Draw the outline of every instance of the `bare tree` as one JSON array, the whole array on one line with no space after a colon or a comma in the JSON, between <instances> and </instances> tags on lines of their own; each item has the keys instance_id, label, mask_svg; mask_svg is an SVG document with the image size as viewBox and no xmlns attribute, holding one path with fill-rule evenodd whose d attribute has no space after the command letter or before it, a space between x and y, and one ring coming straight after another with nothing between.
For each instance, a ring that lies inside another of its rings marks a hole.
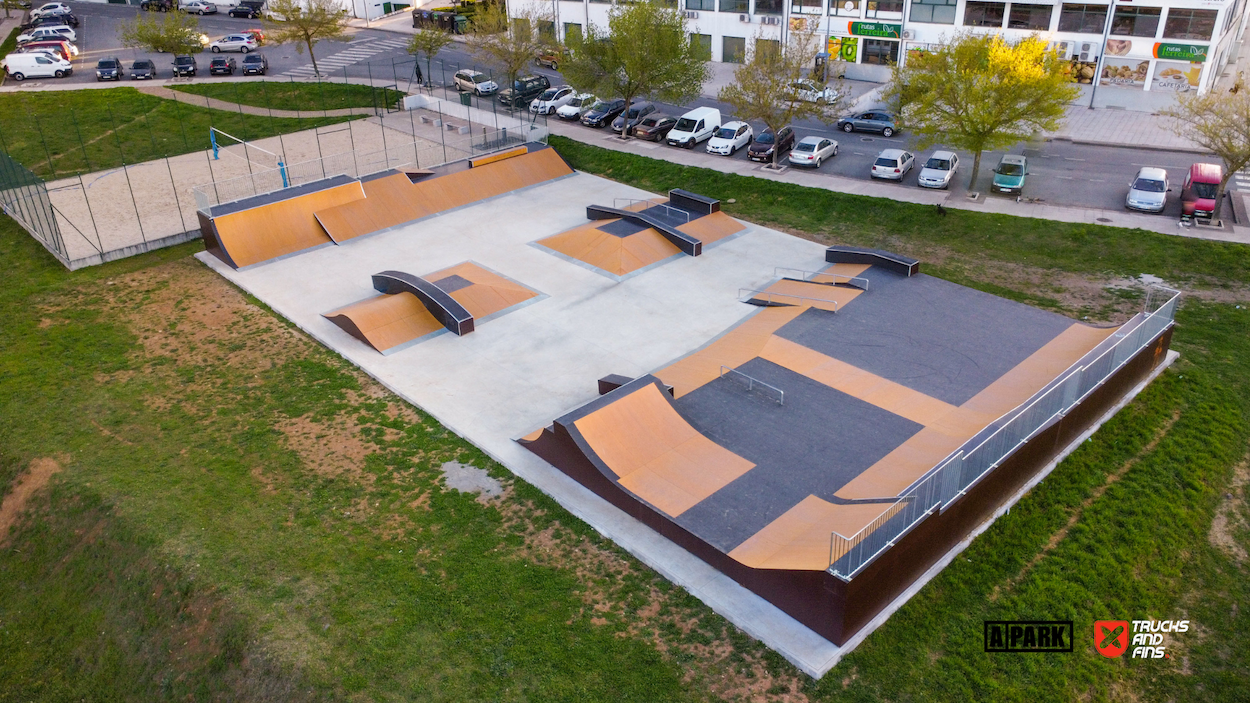
<instances>
[{"instance_id":1,"label":"bare tree","mask_svg":"<svg viewBox=\"0 0 1250 703\"><path fill-rule=\"evenodd\" d=\"M822 39L820 35L804 31L790 31L788 44L782 50L758 33L754 39L747 61L735 70L733 81L719 92L719 99L731 105L740 119L762 121L775 135L780 128L799 120L815 119L828 123L834 122L847 101L847 91L838 83L832 86L804 77L807 66L811 66ZM774 148L772 165L775 169L779 152Z\"/></svg>"},{"instance_id":2,"label":"bare tree","mask_svg":"<svg viewBox=\"0 0 1250 703\"><path fill-rule=\"evenodd\" d=\"M167 14L158 19L154 13L138 13L132 22L123 22L120 27L119 36L123 45L129 47L143 48L151 51L178 54L200 53L203 49L203 44L197 18L185 13L176 12Z\"/></svg>"},{"instance_id":3,"label":"bare tree","mask_svg":"<svg viewBox=\"0 0 1250 703\"><path fill-rule=\"evenodd\" d=\"M438 54L444 47L453 42L453 38L450 32L430 27L426 27L417 30L413 35L406 50L418 60L423 54L427 64L427 68L424 82L428 83L431 77L431 66L432 58Z\"/></svg>"},{"instance_id":4,"label":"bare tree","mask_svg":"<svg viewBox=\"0 0 1250 703\"><path fill-rule=\"evenodd\" d=\"M540 21L550 21L550 14L533 6L514 8L514 14L510 19L504 2L487 3L474 15L468 37L469 52L480 62L494 69L508 78L505 89L513 87L524 67L532 62L549 43L536 28Z\"/></svg>"},{"instance_id":5,"label":"bare tree","mask_svg":"<svg viewBox=\"0 0 1250 703\"><path fill-rule=\"evenodd\" d=\"M1224 168L1216 199L1218 213L1221 207L1228 182L1234 174L1250 165L1250 92L1240 90L1235 93L1219 93L1212 91L1202 95L1178 95L1177 106L1160 112L1174 120L1176 133L1209 150L1222 160Z\"/></svg>"},{"instance_id":6,"label":"bare tree","mask_svg":"<svg viewBox=\"0 0 1250 703\"><path fill-rule=\"evenodd\" d=\"M322 40L339 40L346 36L348 12L338 0L271 0L268 5L270 16L266 23L271 33L269 38L274 44L295 43L297 52L301 54L307 49L316 74L321 76L314 54L314 46Z\"/></svg>"}]
</instances>

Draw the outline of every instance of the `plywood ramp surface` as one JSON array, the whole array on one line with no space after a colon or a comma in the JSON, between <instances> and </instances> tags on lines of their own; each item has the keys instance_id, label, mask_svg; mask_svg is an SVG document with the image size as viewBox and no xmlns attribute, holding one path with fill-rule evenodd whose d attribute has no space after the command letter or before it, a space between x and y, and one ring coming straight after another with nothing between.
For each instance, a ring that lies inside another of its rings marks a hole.
<instances>
[{"instance_id":1,"label":"plywood ramp surface","mask_svg":"<svg viewBox=\"0 0 1250 703\"><path fill-rule=\"evenodd\" d=\"M620 485L671 517L676 517L754 467L753 463L716 444L689 425L677 412L654 384L648 384L574 422L575 427L597 455L617 477Z\"/></svg>"},{"instance_id":2,"label":"plywood ramp surface","mask_svg":"<svg viewBox=\"0 0 1250 703\"><path fill-rule=\"evenodd\" d=\"M511 158L523 155L528 152L528 148L524 146L495 154L470 161L470 167L478 167Z\"/></svg>"},{"instance_id":3,"label":"plywood ramp surface","mask_svg":"<svg viewBox=\"0 0 1250 703\"><path fill-rule=\"evenodd\" d=\"M322 315L354 336L361 337L378 351L382 352L404 343L443 329L443 325L434 318L417 297L410 293L377 296Z\"/></svg>"},{"instance_id":4,"label":"plywood ramp surface","mask_svg":"<svg viewBox=\"0 0 1250 703\"><path fill-rule=\"evenodd\" d=\"M435 283L449 276L456 275L469 281L474 284L451 292L448 294L467 309L476 321L537 296L536 292L479 266L471 262L466 262L424 277L428 280Z\"/></svg>"},{"instance_id":5,"label":"plywood ramp surface","mask_svg":"<svg viewBox=\"0 0 1250 703\"><path fill-rule=\"evenodd\" d=\"M448 210L573 173L558 154L553 149L544 149L535 152L421 181L413 186L417 193L414 197L419 206L429 208L435 212Z\"/></svg>"},{"instance_id":6,"label":"plywood ramp surface","mask_svg":"<svg viewBox=\"0 0 1250 703\"><path fill-rule=\"evenodd\" d=\"M681 253L680 249L654 229L646 229L623 238L602 231L598 228L615 220L600 220L539 240L539 244L615 275L624 275Z\"/></svg>"},{"instance_id":7,"label":"plywood ramp surface","mask_svg":"<svg viewBox=\"0 0 1250 703\"><path fill-rule=\"evenodd\" d=\"M700 240L703 244L707 245L747 229L745 225L721 211L713 213L700 217L676 228L680 232L690 235Z\"/></svg>"},{"instance_id":8,"label":"plywood ramp surface","mask_svg":"<svg viewBox=\"0 0 1250 703\"><path fill-rule=\"evenodd\" d=\"M718 378L721 372L721 366L735 368L757 357L776 331L802 313L807 308L799 306L762 308L738 326L705 347L655 373L665 384L673 386L676 397L680 397Z\"/></svg>"},{"instance_id":9,"label":"plywood ramp surface","mask_svg":"<svg viewBox=\"0 0 1250 703\"><path fill-rule=\"evenodd\" d=\"M420 206L416 198L415 188L406 175L400 173L361 183L366 198L315 213L335 243L337 243L427 216L431 211Z\"/></svg>"},{"instance_id":10,"label":"plywood ramp surface","mask_svg":"<svg viewBox=\"0 0 1250 703\"><path fill-rule=\"evenodd\" d=\"M239 268L330 242L331 240L315 217L313 213L364 198L364 193L359 183L350 183L214 218L214 223L224 249Z\"/></svg>"},{"instance_id":11,"label":"plywood ramp surface","mask_svg":"<svg viewBox=\"0 0 1250 703\"><path fill-rule=\"evenodd\" d=\"M830 565L832 535L835 531L850 538L880 516L900 509L895 503L835 504L811 495L746 540L729 553L730 557L749 567L764 569L825 570ZM834 553L833 561L842 555Z\"/></svg>"},{"instance_id":12,"label":"plywood ramp surface","mask_svg":"<svg viewBox=\"0 0 1250 703\"><path fill-rule=\"evenodd\" d=\"M824 283L833 283L846 282L845 277L850 277L861 276L865 271L871 267L871 264L834 263L822 269L820 273L812 276L809 280L813 282Z\"/></svg>"},{"instance_id":13,"label":"plywood ramp surface","mask_svg":"<svg viewBox=\"0 0 1250 703\"><path fill-rule=\"evenodd\" d=\"M784 279L769 285L765 290L774 295L770 297L757 294L756 298L784 304L802 305L835 312L862 293L862 289Z\"/></svg>"}]
</instances>

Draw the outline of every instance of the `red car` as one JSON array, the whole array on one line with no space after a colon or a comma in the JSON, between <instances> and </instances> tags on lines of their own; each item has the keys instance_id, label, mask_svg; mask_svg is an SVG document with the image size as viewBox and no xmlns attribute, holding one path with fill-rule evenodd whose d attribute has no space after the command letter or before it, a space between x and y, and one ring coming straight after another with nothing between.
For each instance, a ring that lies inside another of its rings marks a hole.
<instances>
[{"instance_id":1,"label":"red car","mask_svg":"<svg viewBox=\"0 0 1250 703\"><path fill-rule=\"evenodd\" d=\"M1216 164L1198 163L1192 165L1181 192L1182 218L1199 218L1209 220L1214 218L1219 208L1216 199L1222 179L1222 167Z\"/></svg>"}]
</instances>

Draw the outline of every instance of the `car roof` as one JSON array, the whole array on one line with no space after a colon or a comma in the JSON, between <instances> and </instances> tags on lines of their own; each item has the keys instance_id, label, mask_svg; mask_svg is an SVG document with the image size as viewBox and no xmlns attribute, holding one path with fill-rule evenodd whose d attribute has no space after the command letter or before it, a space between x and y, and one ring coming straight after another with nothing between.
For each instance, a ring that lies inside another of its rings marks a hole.
<instances>
[{"instance_id":1,"label":"car roof","mask_svg":"<svg viewBox=\"0 0 1250 703\"><path fill-rule=\"evenodd\" d=\"M953 152L949 151L935 151L931 156L931 158L946 159L948 160L957 155Z\"/></svg>"},{"instance_id":2,"label":"car roof","mask_svg":"<svg viewBox=\"0 0 1250 703\"><path fill-rule=\"evenodd\" d=\"M1026 157L1022 155L1006 154L1000 158L1000 163L1021 164L1025 164Z\"/></svg>"},{"instance_id":3,"label":"car roof","mask_svg":"<svg viewBox=\"0 0 1250 703\"><path fill-rule=\"evenodd\" d=\"M816 144L825 139L828 139L828 137L824 137L812 135L803 138L797 143L801 144L805 143Z\"/></svg>"},{"instance_id":4,"label":"car roof","mask_svg":"<svg viewBox=\"0 0 1250 703\"><path fill-rule=\"evenodd\" d=\"M1198 177L1203 177L1213 179L1216 181L1222 177L1222 170L1220 166L1216 164L1202 163L1196 163L1191 166L1191 175Z\"/></svg>"},{"instance_id":5,"label":"car roof","mask_svg":"<svg viewBox=\"0 0 1250 703\"><path fill-rule=\"evenodd\" d=\"M892 148L890 149L886 149L881 151L878 156L880 158L901 158L905 152L901 149L896 149Z\"/></svg>"},{"instance_id":6,"label":"car roof","mask_svg":"<svg viewBox=\"0 0 1250 703\"><path fill-rule=\"evenodd\" d=\"M1166 169L1158 167L1142 167L1138 172L1137 177L1155 180L1166 180L1167 176L1167 172Z\"/></svg>"},{"instance_id":7,"label":"car roof","mask_svg":"<svg viewBox=\"0 0 1250 703\"><path fill-rule=\"evenodd\" d=\"M730 128L737 129L746 124L745 122L739 120L735 120L721 124L722 128Z\"/></svg>"}]
</instances>

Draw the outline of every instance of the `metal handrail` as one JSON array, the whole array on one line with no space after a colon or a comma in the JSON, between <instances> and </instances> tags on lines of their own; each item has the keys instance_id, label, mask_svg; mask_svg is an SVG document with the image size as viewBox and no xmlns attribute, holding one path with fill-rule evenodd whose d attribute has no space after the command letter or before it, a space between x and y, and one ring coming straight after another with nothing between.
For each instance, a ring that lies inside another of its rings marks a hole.
<instances>
[{"instance_id":1,"label":"metal handrail","mask_svg":"<svg viewBox=\"0 0 1250 703\"><path fill-rule=\"evenodd\" d=\"M784 391L779 388L748 375L736 369L721 365L719 378L724 378L727 372L741 376L748 380L748 392L754 390L754 386L758 385L773 390L778 394L778 401L779 405L784 405Z\"/></svg>"},{"instance_id":2,"label":"metal handrail","mask_svg":"<svg viewBox=\"0 0 1250 703\"><path fill-rule=\"evenodd\" d=\"M689 223L690 219L690 215L687 211L667 205L663 203L657 203L646 199L624 198L613 198L613 207L617 209L624 209L628 210L630 206L640 202L644 202L648 204L648 208L657 207L665 209L666 213L675 213L674 217L684 218L684 223ZM617 203L622 201L628 205L624 208L617 207Z\"/></svg>"},{"instance_id":3,"label":"metal handrail","mask_svg":"<svg viewBox=\"0 0 1250 703\"><path fill-rule=\"evenodd\" d=\"M811 282L811 277L820 276L828 276L837 279L844 279L845 282L851 283L867 291L869 284L869 279L861 276L853 276L825 271L809 271L801 269L786 267L774 267L774 278L788 278L788 276L783 276L780 272L787 271L802 274L801 280L805 282Z\"/></svg>"},{"instance_id":4,"label":"metal handrail","mask_svg":"<svg viewBox=\"0 0 1250 703\"><path fill-rule=\"evenodd\" d=\"M804 300L833 305L833 311L836 312L839 306L837 301L790 294L772 291L741 288L738 293L739 302L746 302L743 298L743 291L751 294L748 299L756 297L760 295L768 296L768 302L772 304L774 295L782 297Z\"/></svg>"}]
</instances>

